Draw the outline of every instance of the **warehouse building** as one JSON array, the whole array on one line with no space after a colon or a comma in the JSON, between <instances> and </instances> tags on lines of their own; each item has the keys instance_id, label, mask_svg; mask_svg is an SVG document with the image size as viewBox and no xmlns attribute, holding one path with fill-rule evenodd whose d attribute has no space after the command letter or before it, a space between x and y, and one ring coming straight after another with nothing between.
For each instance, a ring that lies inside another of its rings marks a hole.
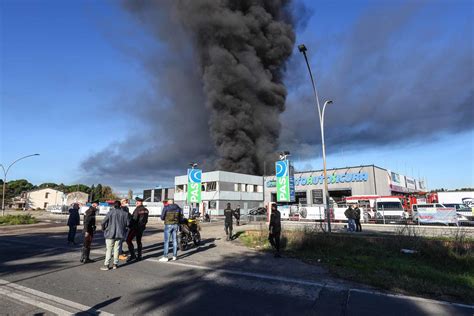
<instances>
[{"instance_id":1,"label":"warehouse building","mask_svg":"<svg viewBox=\"0 0 474 316\"><path fill-rule=\"evenodd\" d=\"M401 195L416 192L425 192L426 188L423 181L408 177L374 165L359 166L330 169L327 170L328 189L330 195L337 203L345 197L360 195L373 195L386 196ZM310 171L295 173L294 177L295 181L295 203L307 205L318 204L322 204L322 200L324 184L323 170L316 170ZM267 176L265 179L265 202L276 202L276 181L275 176Z\"/></svg>"}]
</instances>

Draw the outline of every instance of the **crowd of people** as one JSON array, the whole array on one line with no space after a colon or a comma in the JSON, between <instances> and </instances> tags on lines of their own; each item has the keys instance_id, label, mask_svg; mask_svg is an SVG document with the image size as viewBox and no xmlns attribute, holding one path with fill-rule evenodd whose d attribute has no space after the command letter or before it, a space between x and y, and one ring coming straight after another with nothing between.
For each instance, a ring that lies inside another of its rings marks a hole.
<instances>
[{"instance_id":1,"label":"crowd of people","mask_svg":"<svg viewBox=\"0 0 474 316\"><path fill-rule=\"evenodd\" d=\"M113 206L102 221L101 226L105 240L106 252L104 264L100 269L106 271L112 269L117 269L120 259L129 262L142 260L142 238L148 222L149 211L143 204L143 199L136 198L136 208L130 215L127 199L114 202ZM179 226L183 219L183 211L172 199L167 201L161 215L164 225L164 246L163 257L158 260L165 263L170 260L168 256L170 237L173 245L171 261L177 260L178 243L177 238ZM84 214L83 231L84 236L80 262L85 263L93 262L90 258L91 245L96 231L96 216L99 212L99 202L94 200ZM275 249L275 257L280 257L281 216L275 204L272 204L269 228L269 242ZM229 202L224 210L224 228L226 235L226 241L233 240L233 219L235 219L238 227L240 224L240 206L233 210ZM79 204L75 203L69 211L69 217L67 223L69 227L68 244L77 245L75 239L77 228L80 222ZM121 249L125 241L128 247L128 255ZM136 251L133 243L136 239Z\"/></svg>"}]
</instances>

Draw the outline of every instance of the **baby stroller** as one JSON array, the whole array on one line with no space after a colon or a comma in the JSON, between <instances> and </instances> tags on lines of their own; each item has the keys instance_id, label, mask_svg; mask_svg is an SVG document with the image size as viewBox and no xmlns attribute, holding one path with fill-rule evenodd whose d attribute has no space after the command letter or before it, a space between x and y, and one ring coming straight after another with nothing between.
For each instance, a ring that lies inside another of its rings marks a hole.
<instances>
[{"instance_id":1,"label":"baby stroller","mask_svg":"<svg viewBox=\"0 0 474 316\"><path fill-rule=\"evenodd\" d=\"M178 240L179 248L182 251L187 249L189 243L193 242L195 246L199 245L201 241L199 220L196 218L192 218L188 219L184 218L180 224L180 231L178 236Z\"/></svg>"}]
</instances>

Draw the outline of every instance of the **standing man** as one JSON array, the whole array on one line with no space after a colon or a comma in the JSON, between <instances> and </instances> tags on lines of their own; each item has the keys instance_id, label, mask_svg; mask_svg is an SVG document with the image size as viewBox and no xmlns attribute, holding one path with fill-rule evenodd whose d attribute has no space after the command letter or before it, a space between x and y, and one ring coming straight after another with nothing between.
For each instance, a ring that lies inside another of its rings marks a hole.
<instances>
[{"instance_id":1,"label":"standing man","mask_svg":"<svg viewBox=\"0 0 474 316\"><path fill-rule=\"evenodd\" d=\"M235 210L235 216L237 224L238 227L240 224L240 205L237 205L237 208Z\"/></svg>"},{"instance_id":2,"label":"standing man","mask_svg":"<svg viewBox=\"0 0 474 316\"><path fill-rule=\"evenodd\" d=\"M93 236L96 230L96 213L98 212L98 208L99 202L97 201L93 201L90 208L85 212L84 217L83 223L84 241L82 250L81 261L83 263L88 263L93 262L89 257Z\"/></svg>"},{"instance_id":3,"label":"standing man","mask_svg":"<svg viewBox=\"0 0 474 316\"><path fill-rule=\"evenodd\" d=\"M68 245L72 244L76 245L75 238L77 227L80 223L79 207L79 203L74 203L71 209L69 209L69 216L67 224L69 226L68 241Z\"/></svg>"},{"instance_id":4,"label":"standing man","mask_svg":"<svg viewBox=\"0 0 474 316\"><path fill-rule=\"evenodd\" d=\"M142 259L142 244L141 240L148 220L149 210L143 206L143 199L139 198L136 198L136 207L133 213L132 217L130 221L130 230L127 239L127 243L130 254L129 258L126 260L129 262L135 259L139 261ZM136 237L137 245L137 257L135 254L133 243L134 236Z\"/></svg>"},{"instance_id":5,"label":"standing man","mask_svg":"<svg viewBox=\"0 0 474 316\"><path fill-rule=\"evenodd\" d=\"M121 202L121 207L124 212L130 217L129 209L128 205L128 201L127 199L123 199L119 202ZM127 258L123 251L123 243L125 240L125 238L121 240L119 248L119 259L122 260L126 260ZM125 236L127 236L128 231L127 227L125 231ZM130 251L130 248L129 249Z\"/></svg>"},{"instance_id":6,"label":"standing man","mask_svg":"<svg viewBox=\"0 0 474 316\"><path fill-rule=\"evenodd\" d=\"M344 213L346 217L348 220L348 231L350 232L354 232L355 230L355 217L354 206L352 203L346 210Z\"/></svg>"},{"instance_id":7,"label":"standing man","mask_svg":"<svg viewBox=\"0 0 474 316\"><path fill-rule=\"evenodd\" d=\"M274 202L271 206L271 213L269 227L269 241L271 245L275 248L276 252L274 256L278 258L281 257L280 252L280 246L281 224L281 215L277 208L277 206Z\"/></svg>"},{"instance_id":8,"label":"standing man","mask_svg":"<svg viewBox=\"0 0 474 316\"><path fill-rule=\"evenodd\" d=\"M361 212L358 206L358 204L356 204L354 210L354 218L356 229L355 231L357 232L361 232L362 230L361 224L360 222Z\"/></svg>"},{"instance_id":9,"label":"standing man","mask_svg":"<svg viewBox=\"0 0 474 316\"><path fill-rule=\"evenodd\" d=\"M106 255L104 265L100 269L106 271L110 269L109 265L111 260L113 250L113 269L117 268L119 261L119 249L120 241L125 238L125 231L130 222L129 214L122 210L120 201L114 201L114 208L109 211L104 219L102 223L102 229L104 232L104 236L106 243Z\"/></svg>"},{"instance_id":10,"label":"standing man","mask_svg":"<svg viewBox=\"0 0 474 316\"><path fill-rule=\"evenodd\" d=\"M161 218L164 222L165 226L164 231L164 250L163 257L158 260L164 262L168 262L169 240L170 234L172 235L173 243L173 255L172 259L173 261L177 260L177 235L178 225L182 219L183 215L183 211L178 205L174 204L174 200L170 199L167 204L162 211Z\"/></svg>"},{"instance_id":11,"label":"standing man","mask_svg":"<svg viewBox=\"0 0 474 316\"><path fill-rule=\"evenodd\" d=\"M233 233L232 235L233 227L233 218L231 217L235 216L230 203L227 203L227 207L224 209L225 223L225 230L227 238L225 239L228 241L232 239Z\"/></svg>"}]
</instances>

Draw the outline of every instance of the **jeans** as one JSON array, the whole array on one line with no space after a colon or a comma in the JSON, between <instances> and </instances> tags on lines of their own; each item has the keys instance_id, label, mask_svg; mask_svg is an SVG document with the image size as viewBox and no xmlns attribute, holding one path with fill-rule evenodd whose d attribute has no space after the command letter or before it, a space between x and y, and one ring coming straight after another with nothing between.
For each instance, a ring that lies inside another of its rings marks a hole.
<instances>
[{"instance_id":1,"label":"jeans","mask_svg":"<svg viewBox=\"0 0 474 316\"><path fill-rule=\"evenodd\" d=\"M112 254L112 250L113 252L113 260L114 265L118 265L119 261L119 247L121 239L106 239L106 255L104 265L109 266L111 260Z\"/></svg>"},{"instance_id":2,"label":"jeans","mask_svg":"<svg viewBox=\"0 0 474 316\"><path fill-rule=\"evenodd\" d=\"M119 247L119 255L122 254L123 254L123 242L127 239L125 238L123 239L121 239ZM127 236L127 234L128 230L126 228L125 233L124 235Z\"/></svg>"},{"instance_id":3,"label":"jeans","mask_svg":"<svg viewBox=\"0 0 474 316\"><path fill-rule=\"evenodd\" d=\"M348 231L350 232L354 232L355 230L355 220L353 219L348 219Z\"/></svg>"},{"instance_id":4,"label":"jeans","mask_svg":"<svg viewBox=\"0 0 474 316\"><path fill-rule=\"evenodd\" d=\"M75 237L77 229L77 226L75 225L71 225L70 227L69 225L68 242L70 242L74 243L75 241Z\"/></svg>"},{"instance_id":5,"label":"jeans","mask_svg":"<svg viewBox=\"0 0 474 316\"><path fill-rule=\"evenodd\" d=\"M176 224L173 224L169 225L165 225L164 234L164 251L163 256L166 257L168 256L169 246L169 240L170 234L172 235L173 243L173 256L176 257L177 255L177 235L178 225Z\"/></svg>"}]
</instances>

